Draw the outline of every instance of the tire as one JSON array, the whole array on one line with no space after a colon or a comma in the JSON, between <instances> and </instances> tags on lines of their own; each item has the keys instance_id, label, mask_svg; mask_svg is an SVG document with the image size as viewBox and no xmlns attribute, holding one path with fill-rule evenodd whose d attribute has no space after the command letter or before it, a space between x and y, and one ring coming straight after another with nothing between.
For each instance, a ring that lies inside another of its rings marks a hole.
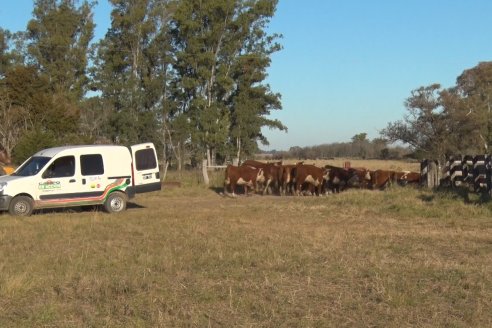
<instances>
[{"instance_id":1,"label":"tire","mask_svg":"<svg viewBox=\"0 0 492 328\"><path fill-rule=\"evenodd\" d=\"M24 216L26 217L31 215L34 207L33 201L30 197L26 196L15 196L10 203L9 208L9 213L14 216Z\"/></svg>"},{"instance_id":2,"label":"tire","mask_svg":"<svg viewBox=\"0 0 492 328\"><path fill-rule=\"evenodd\" d=\"M123 211L126 209L127 201L127 197L124 193L116 191L117 192L114 192L109 195L104 203L104 208L106 212L111 213L118 213Z\"/></svg>"}]
</instances>

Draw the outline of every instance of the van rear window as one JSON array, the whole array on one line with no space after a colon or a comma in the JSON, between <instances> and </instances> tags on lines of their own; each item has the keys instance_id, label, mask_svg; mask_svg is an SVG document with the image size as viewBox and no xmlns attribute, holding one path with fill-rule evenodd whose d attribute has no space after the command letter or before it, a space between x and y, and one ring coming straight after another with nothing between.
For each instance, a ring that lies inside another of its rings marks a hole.
<instances>
[{"instance_id":1,"label":"van rear window","mask_svg":"<svg viewBox=\"0 0 492 328\"><path fill-rule=\"evenodd\" d=\"M84 176L96 175L100 175L104 174L104 167L103 162L102 155L98 154L90 154L88 155L82 155L80 156L81 168L81 174Z\"/></svg>"},{"instance_id":2,"label":"van rear window","mask_svg":"<svg viewBox=\"0 0 492 328\"><path fill-rule=\"evenodd\" d=\"M157 166L156 160L154 152L152 148L148 148L150 149L145 149L137 150L135 153L135 157L136 167L137 171L147 170L156 168Z\"/></svg>"}]
</instances>

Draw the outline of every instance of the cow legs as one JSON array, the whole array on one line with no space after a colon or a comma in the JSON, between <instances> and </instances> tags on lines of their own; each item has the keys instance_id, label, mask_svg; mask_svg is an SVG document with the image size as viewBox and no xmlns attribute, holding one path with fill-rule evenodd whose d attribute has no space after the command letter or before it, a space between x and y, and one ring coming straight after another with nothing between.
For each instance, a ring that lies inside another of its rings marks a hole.
<instances>
[{"instance_id":1,"label":"cow legs","mask_svg":"<svg viewBox=\"0 0 492 328\"><path fill-rule=\"evenodd\" d=\"M237 195L235 195L236 183L232 181L231 181L230 185L231 193L233 197Z\"/></svg>"},{"instance_id":2,"label":"cow legs","mask_svg":"<svg viewBox=\"0 0 492 328\"><path fill-rule=\"evenodd\" d=\"M302 184L300 182L296 182L295 185L295 194L296 196L300 196L301 192L301 188Z\"/></svg>"},{"instance_id":3,"label":"cow legs","mask_svg":"<svg viewBox=\"0 0 492 328\"><path fill-rule=\"evenodd\" d=\"M268 179L266 182L265 186L262 193L264 195L266 194L272 180L273 179Z\"/></svg>"}]
</instances>

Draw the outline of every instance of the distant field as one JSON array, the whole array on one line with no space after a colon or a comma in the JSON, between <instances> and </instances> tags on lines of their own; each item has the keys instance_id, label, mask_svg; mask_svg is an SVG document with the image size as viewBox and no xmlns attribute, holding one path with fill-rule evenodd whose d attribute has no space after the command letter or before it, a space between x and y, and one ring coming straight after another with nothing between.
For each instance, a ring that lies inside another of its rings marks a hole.
<instances>
[{"instance_id":1,"label":"distant field","mask_svg":"<svg viewBox=\"0 0 492 328\"><path fill-rule=\"evenodd\" d=\"M470 194L465 203L463 196L397 187L387 191L352 190L327 197L294 197L260 196L224 198L198 184L199 174L191 173L180 175L172 172L171 179L182 179L184 185L137 197L126 212L114 216L91 210L82 211L42 213L23 220L0 214L0 327L345 327L491 327L492 322L492 205Z\"/></svg>"},{"instance_id":2,"label":"distant field","mask_svg":"<svg viewBox=\"0 0 492 328\"><path fill-rule=\"evenodd\" d=\"M401 171L405 170L417 172L420 172L420 163L415 161L411 162L409 161L387 160L371 160L353 159L337 158L332 160L304 160L304 164L314 164L320 167L322 167L327 164L340 167L344 167L345 162L350 162L350 167L364 167L368 169L373 170L379 169ZM287 164L295 164L299 160L285 160L284 163Z\"/></svg>"}]
</instances>

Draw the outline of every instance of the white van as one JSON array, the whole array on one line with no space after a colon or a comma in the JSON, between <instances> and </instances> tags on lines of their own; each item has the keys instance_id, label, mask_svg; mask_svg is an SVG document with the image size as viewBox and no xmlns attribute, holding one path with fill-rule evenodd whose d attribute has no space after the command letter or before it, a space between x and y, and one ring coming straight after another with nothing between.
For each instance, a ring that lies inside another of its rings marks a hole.
<instances>
[{"instance_id":1,"label":"white van","mask_svg":"<svg viewBox=\"0 0 492 328\"><path fill-rule=\"evenodd\" d=\"M127 200L137 193L161 190L161 184L155 147L151 142L128 147L113 145L92 145L68 146L45 149L38 152L28 159L11 175L0 177L0 211L9 211L10 215L23 216L29 216L34 209L65 207L88 205L103 205L107 212L119 212L126 209Z\"/></svg>"}]
</instances>

